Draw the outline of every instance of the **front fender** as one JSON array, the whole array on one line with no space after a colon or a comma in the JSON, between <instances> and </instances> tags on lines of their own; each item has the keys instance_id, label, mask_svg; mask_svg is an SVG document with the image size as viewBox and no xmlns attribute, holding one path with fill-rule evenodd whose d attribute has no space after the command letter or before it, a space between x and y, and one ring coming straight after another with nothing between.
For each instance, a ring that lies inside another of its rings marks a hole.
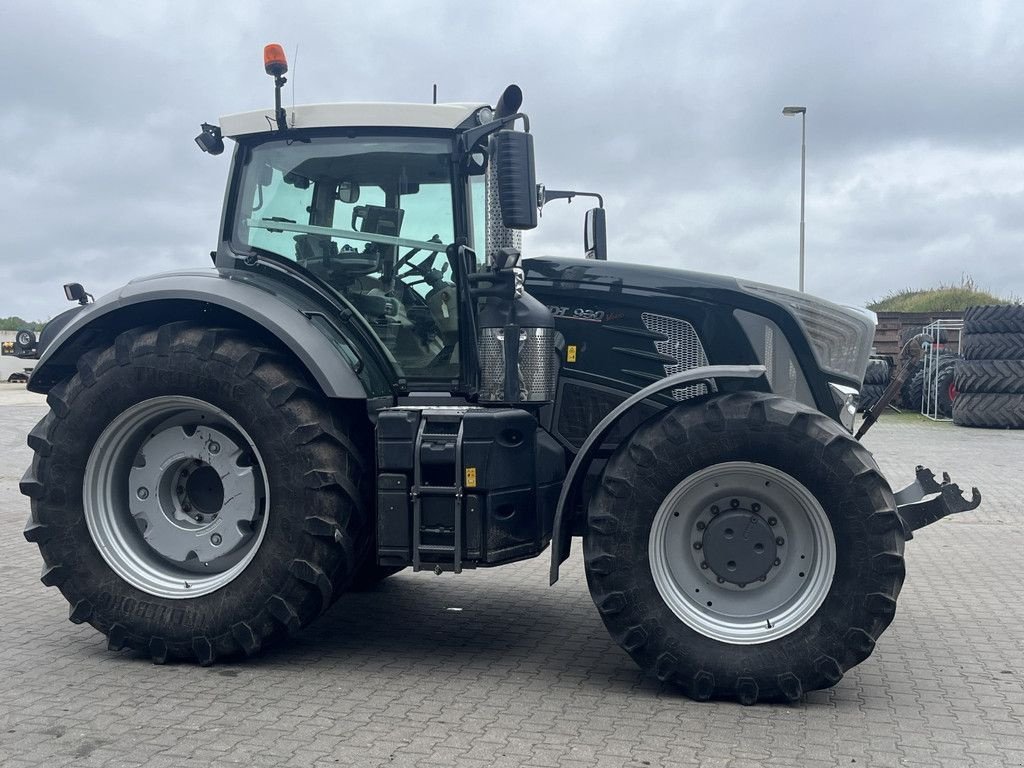
<instances>
[{"instance_id":1,"label":"front fender","mask_svg":"<svg viewBox=\"0 0 1024 768\"><path fill-rule=\"evenodd\" d=\"M755 379L766 375L765 365L721 365L694 368L668 376L638 391L622 402L598 423L581 447L570 466L563 483L554 518L552 537L552 557L550 569L550 585L558 580L560 564L570 555L571 539L571 528L568 509L578 497L587 469L597 450L620 417L644 400L669 390L697 381L711 381L717 379Z\"/></svg>"},{"instance_id":2,"label":"front fender","mask_svg":"<svg viewBox=\"0 0 1024 768\"><path fill-rule=\"evenodd\" d=\"M43 393L74 372L79 357L91 347L128 328L184 320L238 321L243 328L257 326L298 359L329 398L361 399L386 393L386 376L368 369L358 347L336 324L337 310L284 285L228 270L209 270L167 273L134 281L82 308L47 346L33 372L27 389Z\"/></svg>"}]
</instances>

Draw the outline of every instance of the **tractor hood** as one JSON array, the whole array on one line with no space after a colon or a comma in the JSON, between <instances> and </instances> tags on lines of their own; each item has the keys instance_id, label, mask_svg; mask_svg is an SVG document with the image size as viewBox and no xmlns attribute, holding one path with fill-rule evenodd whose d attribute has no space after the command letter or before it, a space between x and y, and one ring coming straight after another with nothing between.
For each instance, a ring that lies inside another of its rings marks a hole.
<instances>
[{"instance_id":1,"label":"tractor hood","mask_svg":"<svg viewBox=\"0 0 1024 768\"><path fill-rule=\"evenodd\" d=\"M745 364L757 361L742 358L738 343L727 340L728 329L746 325L748 338L754 323L770 322L784 334L811 379L815 368L828 377L859 386L867 363L874 334L875 318L871 311L843 306L800 292L726 276L631 263L573 258L539 257L524 260L528 290L549 305L557 319L618 325L636 316L649 331L653 315L689 323L700 337L717 339L708 345L707 357L716 363ZM762 343L751 338L751 344L760 349ZM804 349L814 361L804 358ZM819 391L824 392L824 377Z\"/></svg>"},{"instance_id":2,"label":"tractor hood","mask_svg":"<svg viewBox=\"0 0 1024 768\"><path fill-rule=\"evenodd\" d=\"M629 288L690 295L695 291L742 291L740 283L733 277L640 264L579 258L545 256L524 259L528 282L537 280L572 283L584 283L607 287L613 291L618 288Z\"/></svg>"}]
</instances>

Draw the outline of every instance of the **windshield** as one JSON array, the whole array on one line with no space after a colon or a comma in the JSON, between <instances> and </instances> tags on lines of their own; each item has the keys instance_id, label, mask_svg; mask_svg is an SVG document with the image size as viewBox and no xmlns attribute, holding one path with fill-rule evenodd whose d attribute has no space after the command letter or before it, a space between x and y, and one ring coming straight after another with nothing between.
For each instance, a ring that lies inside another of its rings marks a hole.
<instances>
[{"instance_id":1,"label":"windshield","mask_svg":"<svg viewBox=\"0 0 1024 768\"><path fill-rule=\"evenodd\" d=\"M245 162L231 235L239 251L255 247L295 261L341 292L364 316L400 364L405 376L440 378L457 377L457 315L452 273L445 250L454 239L451 144L448 140L423 137L374 137L360 136L268 141L251 148Z\"/></svg>"}]
</instances>

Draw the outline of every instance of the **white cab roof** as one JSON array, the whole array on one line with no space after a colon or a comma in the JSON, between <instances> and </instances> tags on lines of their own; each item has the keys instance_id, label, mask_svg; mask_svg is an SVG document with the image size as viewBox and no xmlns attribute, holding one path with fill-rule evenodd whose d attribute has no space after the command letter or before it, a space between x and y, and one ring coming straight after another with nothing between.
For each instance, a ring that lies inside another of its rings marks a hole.
<instances>
[{"instance_id":1,"label":"white cab roof","mask_svg":"<svg viewBox=\"0 0 1024 768\"><path fill-rule=\"evenodd\" d=\"M485 104L453 103L441 104L396 103L339 103L304 105L285 108L289 126L300 129L334 127L399 127L441 129L454 129ZM224 136L231 137L276 131L274 109L261 110L224 116L220 118L220 126Z\"/></svg>"}]
</instances>

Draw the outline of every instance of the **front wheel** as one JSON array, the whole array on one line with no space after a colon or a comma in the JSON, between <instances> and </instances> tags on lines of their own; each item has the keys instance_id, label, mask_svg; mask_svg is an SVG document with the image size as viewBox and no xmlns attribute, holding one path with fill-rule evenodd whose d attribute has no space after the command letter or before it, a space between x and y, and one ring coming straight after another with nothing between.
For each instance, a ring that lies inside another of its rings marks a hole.
<instances>
[{"instance_id":1,"label":"front wheel","mask_svg":"<svg viewBox=\"0 0 1024 768\"><path fill-rule=\"evenodd\" d=\"M222 656L251 653L310 622L348 585L369 544L365 494L369 461L359 448L368 432L334 410L289 360L237 332L176 323L156 329L127 331L108 347L85 353L75 375L49 393L50 412L28 436L35 458L21 485L33 508L24 536L39 545L44 562L42 582L59 588L70 604L71 621L88 622L106 635L112 648L130 647L149 653L155 661L185 657L207 664Z\"/></svg>"},{"instance_id":2,"label":"front wheel","mask_svg":"<svg viewBox=\"0 0 1024 768\"><path fill-rule=\"evenodd\" d=\"M845 671L864 660L893 617L903 578L903 533L890 490L869 453L825 415L783 398L757 393L738 393L664 411L640 427L610 458L589 508L584 545L588 585L609 632L645 671L676 684L693 699L733 698L748 704L761 700L796 700L805 692L836 684Z\"/></svg>"}]
</instances>

